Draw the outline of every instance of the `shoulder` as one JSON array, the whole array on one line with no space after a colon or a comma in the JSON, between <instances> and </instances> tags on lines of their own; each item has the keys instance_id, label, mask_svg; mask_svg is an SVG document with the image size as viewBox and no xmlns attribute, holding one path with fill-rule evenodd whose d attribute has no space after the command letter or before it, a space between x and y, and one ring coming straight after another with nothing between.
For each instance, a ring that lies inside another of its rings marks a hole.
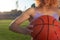
<instances>
[{"instance_id":1,"label":"shoulder","mask_svg":"<svg viewBox=\"0 0 60 40\"><path fill-rule=\"evenodd\" d=\"M51 10L53 11L53 14L58 14L56 15L60 16L60 9Z\"/></svg>"},{"instance_id":2,"label":"shoulder","mask_svg":"<svg viewBox=\"0 0 60 40\"><path fill-rule=\"evenodd\" d=\"M30 15L34 13L35 12L35 8L28 8L27 10L22 13L24 13Z\"/></svg>"},{"instance_id":3,"label":"shoulder","mask_svg":"<svg viewBox=\"0 0 60 40\"><path fill-rule=\"evenodd\" d=\"M57 10L59 17L60 15L60 9Z\"/></svg>"}]
</instances>

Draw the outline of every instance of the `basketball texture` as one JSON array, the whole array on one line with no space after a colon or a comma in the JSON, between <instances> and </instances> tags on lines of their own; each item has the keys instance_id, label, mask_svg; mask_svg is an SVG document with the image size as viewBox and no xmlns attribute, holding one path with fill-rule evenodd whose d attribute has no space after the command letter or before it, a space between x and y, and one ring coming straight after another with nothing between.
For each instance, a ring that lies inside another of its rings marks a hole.
<instances>
[{"instance_id":1,"label":"basketball texture","mask_svg":"<svg viewBox=\"0 0 60 40\"><path fill-rule=\"evenodd\" d=\"M33 32L32 31L31 35L33 38L33 40L60 40L60 25L58 21L53 17L51 16L45 15L40 17L39 17L31 22L30 25L33 25L33 28L31 29Z\"/></svg>"}]
</instances>

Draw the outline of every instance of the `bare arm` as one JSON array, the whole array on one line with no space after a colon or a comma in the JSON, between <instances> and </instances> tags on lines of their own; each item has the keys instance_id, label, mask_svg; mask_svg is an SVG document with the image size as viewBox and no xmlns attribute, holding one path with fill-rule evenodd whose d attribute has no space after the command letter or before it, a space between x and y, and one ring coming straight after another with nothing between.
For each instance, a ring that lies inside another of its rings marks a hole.
<instances>
[{"instance_id":1,"label":"bare arm","mask_svg":"<svg viewBox=\"0 0 60 40\"><path fill-rule=\"evenodd\" d=\"M29 19L32 12L31 9L27 10L26 12L22 13L22 15L15 19L10 25L9 29L13 31L14 32L25 34L30 34L30 32L27 28L23 28L19 27L20 24L24 22L24 21Z\"/></svg>"}]
</instances>

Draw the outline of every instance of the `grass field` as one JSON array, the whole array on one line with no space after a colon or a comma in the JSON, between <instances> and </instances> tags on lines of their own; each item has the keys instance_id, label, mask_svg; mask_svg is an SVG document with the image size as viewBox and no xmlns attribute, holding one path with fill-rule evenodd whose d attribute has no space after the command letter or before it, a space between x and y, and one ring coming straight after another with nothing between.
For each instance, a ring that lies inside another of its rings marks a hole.
<instances>
[{"instance_id":1,"label":"grass field","mask_svg":"<svg viewBox=\"0 0 60 40\"><path fill-rule=\"evenodd\" d=\"M9 30L9 24L10 24L12 20L0 20L0 40L30 40L31 37L29 35L25 35L12 32ZM28 21L24 22L21 26L23 26L23 27L27 25L28 23Z\"/></svg>"}]
</instances>

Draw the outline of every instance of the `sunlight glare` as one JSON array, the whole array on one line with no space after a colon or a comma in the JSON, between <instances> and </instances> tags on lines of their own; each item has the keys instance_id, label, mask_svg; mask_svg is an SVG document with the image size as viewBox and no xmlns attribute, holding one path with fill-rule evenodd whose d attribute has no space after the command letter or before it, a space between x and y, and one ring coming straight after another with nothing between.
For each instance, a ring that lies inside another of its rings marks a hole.
<instances>
[{"instance_id":1,"label":"sunlight glare","mask_svg":"<svg viewBox=\"0 0 60 40\"><path fill-rule=\"evenodd\" d=\"M0 0L0 11L10 11L11 9L15 9L16 7L14 6L16 6L15 2L17 1L15 0Z\"/></svg>"}]
</instances>

